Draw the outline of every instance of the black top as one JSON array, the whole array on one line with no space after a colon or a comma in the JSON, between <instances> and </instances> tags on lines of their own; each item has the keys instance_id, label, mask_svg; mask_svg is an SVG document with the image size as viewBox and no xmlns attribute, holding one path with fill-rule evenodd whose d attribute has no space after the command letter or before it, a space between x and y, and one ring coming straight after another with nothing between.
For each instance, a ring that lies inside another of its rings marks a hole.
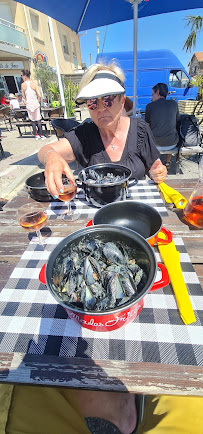
<instances>
[{"instance_id":1,"label":"black top","mask_svg":"<svg viewBox=\"0 0 203 434\"><path fill-rule=\"evenodd\" d=\"M177 143L179 139L178 133L176 127L179 116L178 105L176 101L171 99L167 101L164 97L157 100L148 104L147 105L145 111L145 120L150 126L156 141L157 146L171 146Z\"/></svg>"},{"instance_id":2,"label":"black top","mask_svg":"<svg viewBox=\"0 0 203 434\"><path fill-rule=\"evenodd\" d=\"M145 173L160 156L160 154L156 147L153 135L147 123L142 119L130 118L130 125L125 145L121 159L113 163L117 163L128 167L132 172L132 177L134 178L143 179ZM86 122L64 134L70 143L77 161L84 167L104 163L110 163L112 162L105 149L101 139L98 127L92 122Z\"/></svg>"}]
</instances>

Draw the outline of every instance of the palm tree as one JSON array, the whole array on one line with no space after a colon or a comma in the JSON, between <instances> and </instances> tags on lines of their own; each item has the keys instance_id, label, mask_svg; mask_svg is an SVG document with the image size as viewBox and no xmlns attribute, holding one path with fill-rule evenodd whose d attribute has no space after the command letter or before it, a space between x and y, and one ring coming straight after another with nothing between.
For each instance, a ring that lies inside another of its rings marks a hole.
<instances>
[{"instance_id":1,"label":"palm tree","mask_svg":"<svg viewBox=\"0 0 203 434\"><path fill-rule=\"evenodd\" d=\"M185 18L186 21L187 19L187 23L186 26L191 26L191 31L183 47L183 49L186 49L186 51L190 50L191 52L191 48L194 48L196 44L196 41L197 33L200 32L203 24L203 17L199 15L195 16L191 15Z\"/></svg>"}]
</instances>

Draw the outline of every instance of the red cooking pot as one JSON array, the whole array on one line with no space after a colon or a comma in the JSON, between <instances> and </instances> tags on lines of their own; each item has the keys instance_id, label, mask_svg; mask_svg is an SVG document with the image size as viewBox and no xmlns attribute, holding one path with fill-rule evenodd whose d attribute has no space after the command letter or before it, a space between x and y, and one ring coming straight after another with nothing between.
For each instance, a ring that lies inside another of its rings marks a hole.
<instances>
[{"instance_id":1,"label":"red cooking pot","mask_svg":"<svg viewBox=\"0 0 203 434\"><path fill-rule=\"evenodd\" d=\"M116 227L109 225L100 225L82 229L67 236L54 248L49 257L47 264L43 266L39 276L40 281L46 285L51 293L58 303L64 307L70 317L84 327L96 331L109 331L117 329L127 324L137 317L143 307L144 301L144 296L149 292L168 285L169 281L168 273L166 267L162 264L157 264L163 274L159 281L154 283L157 271L157 265L155 255L152 248L143 237L131 230L123 227ZM128 253L129 257L137 260L137 263L142 263L142 267L146 274L146 279L144 283L140 282L137 288L138 290L134 298L125 304L115 308L103 311L85 311L68 303L61 301L56 292L53 281L59 263L67 256L71 253L73 247L76 247L80 241L85 239L98 239L105 243L109 241L123 246Z\"/></svg>"},{"instance_id":2,"label":"red cooking pot","mask_svg":"<svg viewBox=\"0 0 203 434\"><path fill-rule=\"evenodd\" d=\"M87 226L104 224L108 224L116 226L123 226L132 230L138 233L144 237L152 247L156 242L161 242L161 244L169 244L172 240L172 233L166 228L162 224L162 218L158 211L154 208L146 204L140 202L132 201L124 201L122 202L117 202L106 205L99 209L95 214L92 220L88 222ZM160 233L164 234L166 238L160 238Z\"/></svg>"}]
</instances>

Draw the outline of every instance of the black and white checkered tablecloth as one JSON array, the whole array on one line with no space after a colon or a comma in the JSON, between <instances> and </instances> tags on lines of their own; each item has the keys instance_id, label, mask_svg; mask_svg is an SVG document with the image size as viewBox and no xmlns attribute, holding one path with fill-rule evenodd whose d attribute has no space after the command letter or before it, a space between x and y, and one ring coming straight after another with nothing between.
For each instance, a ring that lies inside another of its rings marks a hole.
<instances>
[{"instance_id":1,"label":"black and white checkered tablecloth","mask_svg":"<svg viewBox=\"0 0 203 434\"><path fill-rule=\"evenodd\" d=\"M149 204L157 210L162 216L168 216L167 210L162 199L161 200L160 194L156 186L153 181L149 180L144 181L139 181L137 185L131 186L129 189L128 200L133 200ZM71 202L72 208L78 211L82 219L90 218L90 220L98 209L90 204L86 201L85 196L83 190L79 190L77 194L77 199ZM59 201L51 203L47 211L50 219L56 219L59 215L63 213L66 206L65 202L57 202Z\"/></svg>"},{"instance_id":2,"label":"black and white checkered tablecloth","mask_svg":"<svg viewBox=\"0 0 203 434\"><path fill-rule=\"evenodd\" d=\"M44 248L36 243L34 238L30 243L10 277L5 287L0 294L0 353L17 353L42 356L60 356L80 358L87 357L95 359L117 360L137 362L151 362L175 365L179 364L199 366L203 365L203 292L181 237L173 239L180 253L181 265L185 281L187 285L196 318L196 323L187 326L182 323L170 283L166 288L147 294L144 300L144 307L138 317L131 323L117 330L108 332L95 332L84 328L70 319L65 311L55 300L44 285L39 282L38 278L41 268L48 258L51 251L62 238L51 237L46 239ZM155 247L157 261L162 262L156 247ZM157 203L164 207L157 196Z\"/></svg>"}]
</instances>

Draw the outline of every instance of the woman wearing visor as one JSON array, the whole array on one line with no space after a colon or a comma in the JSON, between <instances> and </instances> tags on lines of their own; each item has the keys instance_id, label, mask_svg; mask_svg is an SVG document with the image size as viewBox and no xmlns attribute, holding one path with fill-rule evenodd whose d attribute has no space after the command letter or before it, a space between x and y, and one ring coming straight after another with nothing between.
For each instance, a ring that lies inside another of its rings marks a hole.
<instances>
[{"instance_id":1,"label":"woman wearing visor","mask_svg":"<svg viewBox=\"0 0 203 434\"><path fill-rule=\"evenodd\" d=\"M41 148L38 155L39 159L45 166L45 174L47 190L57 199L59 191L63 188L61 177L64 173L70 180L74 181L74 176L68 164L76 159L83 167L101 163L116 163L121 164L129 168L132 172L132 178L143 179L148 172L151 178L157 183L163 182L167 174L166 168L159 159L160 155L156 147L154 137L147 123L142 119L123 116L125 100L124 74L120 68L114 64L105 65L101 64L95 64L90 66L84 75L81 81L79 93L76 100L79 104L86 103L92 120L92 122L85 122L66 133L64 138L56 142Z\"/></svg>"}]
</instances>

